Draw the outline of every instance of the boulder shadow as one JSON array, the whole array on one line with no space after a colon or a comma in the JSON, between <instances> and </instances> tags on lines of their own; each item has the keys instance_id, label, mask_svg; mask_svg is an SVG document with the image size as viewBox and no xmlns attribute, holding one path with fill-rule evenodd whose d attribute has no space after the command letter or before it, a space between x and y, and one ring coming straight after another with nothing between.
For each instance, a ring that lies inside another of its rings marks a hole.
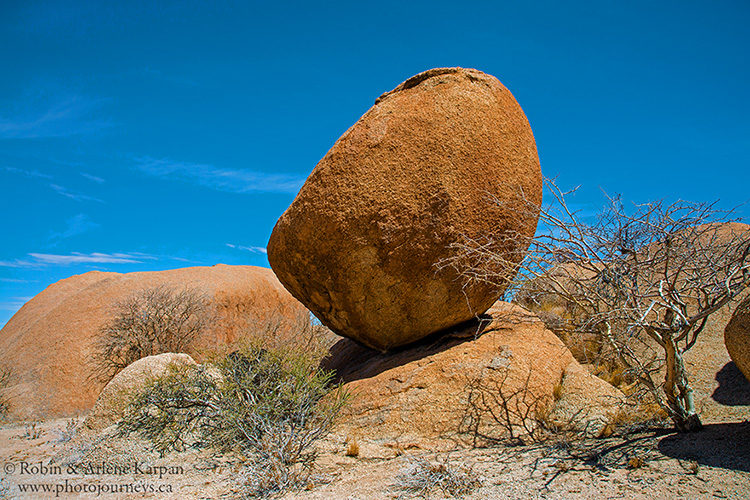
<instances>
[{"instance_id":1,"label":"boulder shadow","mask_svg":"<svg viewBox=\"0 0 750 500\"><path fill-rule=\"evenodd\" d=\"M728 406L737 406L750 405L750 383L734 363L730 361L722 369L717 372L715 379L718 381L719 385L712 394L712 399L721 404Z\"/></svg>"},{"instance_id":2,"label":"boulder shadow","mask_svg":"<svg viewBox=\"0 0 750 500\"><path fill-rule=\"evenodd\" d=\"M391 369L443 351L467 341L473 340L482 335L493 320L492 316L485 314L466 322L430 335L419 341L384 353L374 350L347 338L338 341L331 347L328 354L321 363L320 367L325 370L331 370L335 372L337 381L344 383L372 377Z\"/></svg>"},{"instance_id":3,"label":"boulder shadow","mask_svg":"<svg viewBox=\"0 0 750 500\"><path fill-rule=\"evenodd\" d=\"M673 434L661 439L658 444L659 451L667 456L682 460L693 460L702 465L737 471L750 472L750 421L715 424L706 424L702 430L697 432Z\"/></svg>"}]
</instances>

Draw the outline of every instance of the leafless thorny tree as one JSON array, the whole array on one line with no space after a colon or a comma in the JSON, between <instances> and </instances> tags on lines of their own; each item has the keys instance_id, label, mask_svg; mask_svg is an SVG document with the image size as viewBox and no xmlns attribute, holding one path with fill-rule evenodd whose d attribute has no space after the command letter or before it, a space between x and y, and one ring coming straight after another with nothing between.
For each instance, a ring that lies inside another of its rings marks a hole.
<instances>
[{"instance_id":1,"label":"leafless thorny tree","mask_svg":"<svg viewBox=\"0 0 750 500\"><path fill-rule=\"evenodd\" d=\"M210 324L213 314L209 300L204 293L192 288L176 289L163 285L138 291L117 305L112 319L103 326L95 343L95 351L93 357L94 377L103 382L108 381L131 363L147 356L169 352L184 352L190 345Z\"/></svg>"},{"instance_id":2,"label":"leafless thorny tree","mask_svg":"<svg viewBox=\"0 0 750 500\"><path fill-rule=\"evenodd\" d=\"M654 398L680 431L698 430L701 426L683 355L694 346L709 317L739 295L750 283L750 232L732 224L736 219L734 210L719 210L716 203L668 202L658 201L626 208L619 197L608 198L608 204L592 222L585 221L567 202L570 192L564 192L550 179L545 184L552 196L552 203L541 207L526 202L523 215L539 212L539 233L533 238L511 233L489 234L477 239L467 237L453 246L454 255L439 265L453 267L466 282L488 282L505 290L506 298L513 298L527 305L539 305L551 299L563 304L568 312L562 319L571 334L595 337L623 367L629 377ZM657 363L645 352L650 345L658 354ZM510 242L516 243L512 251L501 253L495 249L509 247ZM657 382L661 373L664 382Z\"/></svg>"},{"instance_id":3,"label":"leafless thorny tree","mask_svg":"<svg viewBox=\"0 0 750 500\"><path fill-rule=\"evenodd\" d=\"M293 339L293 348L305 353L312 358L321 359L327 355L330 348L339 338L318 321L306 310L291 315L282 308L278 307L257 318L251 318L242 333L242 337L252 339L258 346L271 350L289 348L291 339ZM228 348L233 348L233 343L229 343ZM290 332L295 333L290 338Z\"/></svg>"}]
</instances>

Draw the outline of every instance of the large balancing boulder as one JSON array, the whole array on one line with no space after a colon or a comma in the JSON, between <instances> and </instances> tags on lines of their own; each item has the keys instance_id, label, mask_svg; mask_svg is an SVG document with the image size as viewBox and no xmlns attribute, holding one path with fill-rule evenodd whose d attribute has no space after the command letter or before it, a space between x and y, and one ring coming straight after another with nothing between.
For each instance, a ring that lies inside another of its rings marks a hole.
<instances>
[{"instance_id":1,"label":"large balancing boulder","mask_svg":"<svg viewBox=\"0 0 750 500\"><path fill-rule=\"evenodd\" d=\"M376 100L376 104L337 141L312 172L295 199L277 223L268 243L268 260L282 284L334 332L381 351L404 345L472 318L486 311L503 292L497 286L486 284L467 287L454 270L435 265L451 255L450 245L465 237L480 238L488 234L534 235L539 213L529 212L526 205L541 203L542 179L536 147L529 123L515 98L496 78L476 70L459 68L438 68L418 74Z\"/></svg>"}]
</instances>

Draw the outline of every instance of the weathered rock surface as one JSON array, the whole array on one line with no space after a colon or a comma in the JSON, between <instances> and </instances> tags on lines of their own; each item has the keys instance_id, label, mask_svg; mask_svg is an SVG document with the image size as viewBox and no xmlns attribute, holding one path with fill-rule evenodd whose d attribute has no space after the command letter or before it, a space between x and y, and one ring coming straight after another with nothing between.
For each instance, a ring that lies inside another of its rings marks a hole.
<instances>
[{"instance_id":1,"label":"weathered rock surface","mask_svg":"<svg viewBox=\"0 0 750 500\"><path fill-rule=\"evenodd\" d=\"M142 387L148 380L165 374L171 365L197 365L191 356L186 354L164 353L143 358L129 365L115 376L104 388L97 399L93 409L87 416L83 423L84 429L92 431L98 431L114 424L122 418L123 412L126 407L133 392Z\"/></svg>"},{"instance_id":2,"label":"weathered rock surface","mask_svg":"<svg viewBox=\"0 0 750 500\"><path fill-rule=\"evenodd\" d=\"M730 357L746 378L750 381L750 297L748 297L737 307L724 331L724 339L726 347Z\"/></svg>"},{"instance_id":3,"label":"weathered rock surface","mask_svg":"<svg viewBox=\"0 0 750 500\"><path fill-rule=\"evenodd\" d=\"M588 437L598 437L610 421L621 409L625 399L622 392L607 382L593 375L584 367L577 362L573 362L564 369L556 402L550 414L550 419L560 425L575 429Z\"/></svg>"},{"instance_id":4,"label":"weathered rock surface","mask_svg":"<svg viewBox=\"0 0 750 500\"><path fill-rule=\"evenodd\" d=\"M509 91L494 77L475 70L458 68L438 68L416 75L383 96L336 143L316 167L289 208L279 219L268 244L268 261L285 287L335 332L382 351L413 342L439 330L451 327L487 310L503 292L490 284L466 288L451 269L437 270L435 264L450 255L449 245L465 237L478 238L494 233L534 235L538 214L529 214L519 195L534 203L541 203L541 173L534 139L527 118ZM488 201L492 196L503 205Z\"/></svg>"},{"instance_id":5,"label":"weathered rock surface","mask_svg":"<svg viewBox=\"0 0 750 500\"><path fill-rule=\"evenodd\" d=\"M12 399L11 418L41 418L73 416L91 409L103 385L89 380L93 343L101 326L110 319L116 304L142 289L162 285L195 288L206 292L215 306L218 319L195 343L196 350L224 345L244 336L265 333L254 329L256 325L272 322L279 318L291 326L307 317L307 310L285 290L271 270L257 267L216 265L212 267L195 267L155 272L120 273L95 271L70 277L53 284L28 302L15 314L0 332L0 362L12 369L16 384L11 389ZM279 338L270 340L277 342L291 341L291 337L284 338L284 325L272 330Z\"/></svg>"},{"instance_id":6,"label":"weathered rock surface","mask_svg":"<svg viewBox=\"0 0 750 500\"><path fill-rule=\"evenodd\" d=\"M483 436L502 437L504 429L496 423L479 401L480 391L494 412L500 414L500 393L506 396L511 406L532 407L529 417L534 418L535 408L560 420L575 414L577 427L593 429L593 425L606 425L609 413L623 395L607 383L585 372L562 342L534 316L517 306L498 301L483 317L480 325L473 323L458 327L445 335L430 337L414 345L390 354L379 354L346 338L334 346L322 367L335 370L353 396L341 424L344 432L381 440L417 444L424 447L439 447L456 439L472 440L476 429ZM555 387L562 383L563 407L556 409ZM521 425L516 414L512 420L513 425Z\"/></svg>"}]
</instances>

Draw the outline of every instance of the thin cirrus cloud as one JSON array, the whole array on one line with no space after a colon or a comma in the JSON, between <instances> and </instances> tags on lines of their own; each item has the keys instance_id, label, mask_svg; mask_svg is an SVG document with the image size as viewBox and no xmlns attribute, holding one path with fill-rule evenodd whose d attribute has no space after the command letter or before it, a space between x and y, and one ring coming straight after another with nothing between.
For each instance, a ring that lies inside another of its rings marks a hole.
<instances>
[{"instance_id":1,"label":"thin cirrus cloud","mask_svg":"<svg viewBox=\"0 0 750 500\"><path fill-rule=\"evenodd\" d=\"M103 184L101 183L107 182L103 178L89 174L85 172L80 172L80 175L89 180L98 184Z\"/></svg>"},{"instance_id":2,"label":"thin cirrus cloud","mask_svg":"<svg viewBox=\"0 0 750 500\"><path fill-rule=\"evenodd\" d=\"M67 188L63 186L54 183L50 183L49 186L53 190L60 195L79 202L84 201L91 201L99 203L104 203L103 200L87 195L71 191Z\"/></svg>"},{"instance_id":3,"label":"thin cirrus cloud","mask_svg":"<svg viewBox=\"0 0 750 500\"><path fill-rule=\"evenodd\" d=\"M248 246L236 245L229 243L224 244L230 248L235 249L249 251L253 253L267 254L267 250L265 247L253 246Z\"/></svg>"},{"instance_id":4,"label":"thin cirrus cloud","mask_svg":"<svg viewBox=\"0 0 750 500\"><path fill-rule=\"evenodd\" d=\"M76 201L91 201L100 203L104 203L101 199L84 194L72 191L64 186L60 185L55 182L50 182L47 186L60 195ZM55 178L51 175L34 170L30 170L13 167L3 167L3 170L10 173L34 179L51 180ZM105 181L97 177L86 174L87 178L90 178L96 182L101 183Z\"/></svg>"},{"instance_id":5,"label":"thin cirrus cloud","mask_svg":"<svg viewBox=\"0 0 750 500\"><path fill-rule=\"evenodd\" d=\"M113 254L95 252L87 254L77 252L73 252L67 255L39 253L29 253L27 259L18 259L11 261L0 261L0 267L10 267L14 268L31 267L40 267L54 265L93 264L136 264L143 263L144 260L154 260L156 257L146 254L134 252L132 253L111 253Z\"/></svg>"},{"instance_id":6,"label":"thin cirrus cloud","mask_svg":"<svg viewBox=\"0 0 750 500\"><path fill-rule=\"evenodd\" d=\"M0 302L0 310L15 311L19 309L27 302L34 297L28 296L23 296L21 297L9 297L10 300L2 302Z\"/></svg>"},{"instance_id":7,"label":"thin cirrus cloud","mask_svg":"<svg viewBox=\"0 0 750 500\"><path fill-rule=\"evenodd\" d=\"M85 214L79 214L67 219L65 229L59 232L51 231L49 239L52 240L59 240L66 239L101 227L98 223L94 222Z\"/></svg>"},{"instance_id":8,"label":"thin cirrus cloud","mask_svg":"<svg viewBox=\"0 0 750 500\"><path fill-rule=\"evenodd\" d=\"M32 170L22 169L14 167L4 167L3 170L7 172L15 174L24 176L29 178L46 179L51 179L54 177L50 175L42 173L36 170Z\"/></svg>"},{"instance_id":9,"label":"thin cirrus cloud","mask_svg":"<svg viewBox=\"0 0 750 500\"><path fill-rule=\"evenodd\" d=\"M98 99L93 99L81 96L70 96L52 103L25 102L13 116L0 116L0 139L28 139L66 137L93 133L112 126L112 122L94 116L104 100Z\"/></svg>"},{"instance_id":10,"label":"thin cirrus cloud","mask_svg":"<svg viewBox=\"0 0 750 500\"><path fill-rule=\"evenodd\" d=\"M234 169L222 168L207 164L202 164L174 161L167 159L160 159L149 157L136 158L136 168L149 175L167 179L175 179L188 182L221 191L237 193L256 193L260 192L275 193L296 193L304 182L304 178L298 176L268 173L242 169Z\"/></svg>"}]
</instances>

